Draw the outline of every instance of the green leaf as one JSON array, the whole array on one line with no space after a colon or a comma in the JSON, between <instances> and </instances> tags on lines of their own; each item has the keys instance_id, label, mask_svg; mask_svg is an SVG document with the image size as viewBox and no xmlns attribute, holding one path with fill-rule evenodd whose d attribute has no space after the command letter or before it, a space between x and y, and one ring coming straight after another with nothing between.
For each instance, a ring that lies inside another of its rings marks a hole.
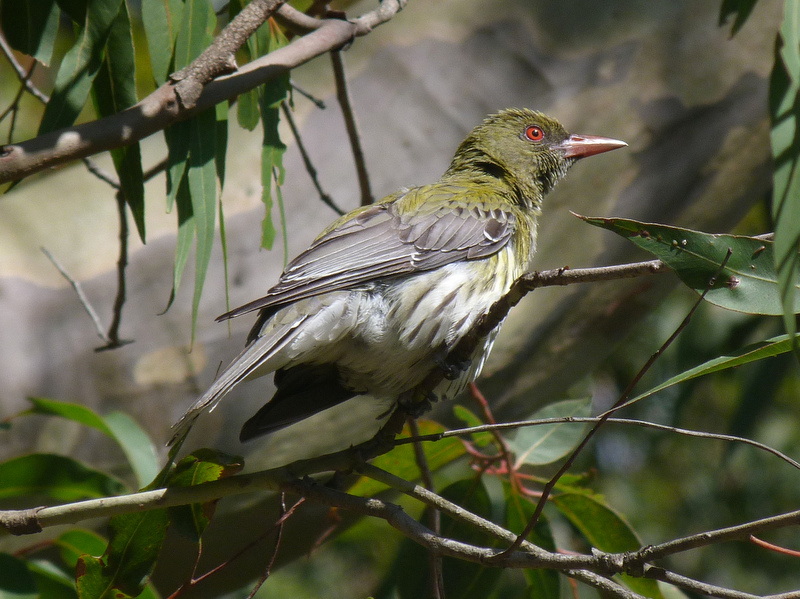
<instances>
[{"instance_id":1,"label":"green leaf","mask_svg":"<svg viewBox=\"0 0 800 599\"><path fill-rule=\"evenodd\" d=\"M24 413L54 416L61 417L95 429L112 438L113 434L103 419L93 411L83 405L37 397L29 397L28 399L34 406Z\"/></svg>"},{"instance_id":2,"label":"green leaf","mask_svg":"<svg viewBox=\"0 0 800 599\"><path fill-rule=\"evenodd\" d=\"M175 259L173 269L173 284L165 311L169 309L174 300L181 281L195 234L195 223L187 179L181 174L182 178L179 184L174 187L176 194L178 229Z\"/></svg>"},{"instance_id":3,"label":"green leaf","mask_svg":"<svg viewBox=\"0 0 800 599\"><path fill-rule=\"evenodd\" d=\"M8 42L15 50L33 57L45 66L49 65L52 58L54 44L58 30L60 11L55 0L4 0L0 5L0 26Z\"/></svg>"},{"instance_id":4,"label":"green leaf","mask_svg":"<svg viewBox=\"0 0 800 599\"><path fill-rule=\"evenodd\" d=\"M74 581L74 575L68 573L62 570L51 562L44 560L33 559L35 560L27 560L27 566L34 578L38 592L37 597L45 599L77 599L77 594Z\"/></svg>"},{"instance_id":5,"label":"green leaf","mask_svg":"<svg viewBox=\"0 0 800 599\"><path fill-rule=\"evenodd\" d=\"M420 478L420 472L416 460L412 444L405 444L396 447L391 451L372 460L374 465L407 480L414 480ZM456 438L448 437L435 442L422 443L422 447L430 469L434 472L464 455L466 451L462 442ZM361 496L372 496L387 489L386 485L365 477L361 477L349 488L348 493ZM447 429L437 423L419 418L417 422L420 435L428 435L442 432ZM411 435L407 426L403 431L403 435Z\"/></svg>"},{"instance_id":6,"label":"green leaf","mask_svg":"<svg viewBox=\"0 0 800 599\"><path fill-rule=\"evenodd\" d=\"M778 278L773 259L773 245L771 241L751 237L731 235L715 235L674 227L625 219L579 217L589 223L610 230L628 239L640 247L652 253L671 267L686 285L701 294L708 286L713 276L718 275L704 298L711 303L730 310L754 314L779 315L783 313ZM800 313L800 281L796 275L791 289L792 309ZM721 273L719 267L725 260L728 250L733 252Z\"/></svg>"},{"instance_id":7,"label":"green leaf","mask_svg":"<svg viewBox=\"0 0 800 599\"><path fill-rule=\"evenodd\" d=\"M551 501L557 508L587 540L592 546L602 551L612 553L635 551L641 548L641 544L636 535L624 519L601 500L598 496L576 493L566 493L552 497ZM654 599L663 598L656 581L624 575L620 575L620 579L633 591Z\"/></svg>"},{"instance_id":8,"label":"green leaf","mask_svg":"<svg viewBox=\"0 0 800 599\"><path fill-rule=\"evenodd\" d=\"M461 560L444 557L442 561L442 573L445 592L445 596L463 599L484 599L492 594L502 570L495 567L485 567ZM392 578L397 586L397 596L401 599L416 599L430 595L429 555L426 549L408 539L404 538L392 569L393 574ZM440 492L442 496L471 512L488 519L492 518L492 503L479 477L457 481ZM441 531L443 536L482 546L495 546L497 541L473 526L450 518L445 513L441 517Z\"/></svg>"},{"instance_id":9,"label":"green leaf","mask_svg":"<svg viewBox=\"0 0 800 599\"><path fill-rule=\"evenodd\" d=\"M271 193L274 175L273 170L277 171L278 175L275 183L276 187L282 185L284 176L283 156L287 148L280 138L278 128L280 108L281 103L287 98L290 85L290 73L285 73L266 83L261 87L259 106L263 130L261 170L262 190L262 201L265 206L265 215L262 225L262 235L261 246L267 249L271 249L276 235L276 231L272 215L272 208L273 202ZM269 21L265 26L269 26L268 52L286 45L288 41L278 28L273 27Z\"/></svg>"},{"instance_id":10,"label":"green leaf","mask_svg":"<svg viewBox=\"0 0 800 599\"><path fill-rule=\"evenodd\" d=\"M167 81L171 68L174 47L182 21L182 15L185 3L181 0L142 0L141 14L149 51L151 66L155 81L159 86Z\"/></svg>"},{"instance_id":11,"label":"green leaf","mask_svg":"<svg viewBox=\"0 0 800 599\"><path fill-rule=\"evenodd\" d=\"M215 223L217 204L215 151L216 141L216 119L214 110L206 110L188 121L192 126L188 166L186 176L191 199L196 239L195 266L195 281L192 308L192 338L193 340L200 300L215 238Z\"/></svg>"},{"instance_id":12,"label":"green leaf","mask_svg":"<svg viewBox=\"0 0 800 599\"><path fill-rule=\"evenodd\" d=\"M466 599L483 599L492 593L502 572L500 568L478 565L458 559L446 557L442 559L442 574L446 595ZM471 478L457 481L441 491L441 496L471 512L489 520L492 520L492 502L480 478ZM441 514L441 531L444 536L480 546L498 546L497 539L460 520ZM421 548L423 557L427 559L427 552ZM415 596L422 597L424 592Z\"/></svg>"},{"instance_id":13,"label":"green leaf","mask_svg":"<svg viewBox=\"0 0 800 599\"><path fill-rule=\"evenodd\" d=\"M504 480L503 487L506 504L506 515L505 528L518 534L524 530L533 515L536 506L535 502L527 497L521 495L517 489ZM529 587L527 596L537 599L558 599L560 595L559 575L555 570L547 569L525 569L523 572ZM556 548L549 522L542 513L539 518L528 540L546 550L555 552Z\"/></svg>"},{"instance_id":14,"label":"green leaf","mask_svg":"<svg viewBox=\"0 0 800 599\"><path fill-rule=\"evenodd\" d=\"M216 131L215 158L216 173L220 183L220 190L224 189L225 178L226 154L228 143L228 114L229 110L227 102L221 102L215 106Z\"/></svg>"},{"instance_id":15,"label":"green leaf","mask_svg":"<svg viewBox=\"0 0 800 599\"><path fill-rule=\"evenodd\" d=\"M453 408L454 416L464 423L466 427L470 428L484 425L485 423L467 408L459 404L455 404ZM473 444L478 447L485 447L493 443L495 438L493 434L488 432L474 433L470 436Z\"/></svg>"},{"instance_id":16,"label":"green leaf","mask_svg":"<svg viewBox=\"0 0 800 599\"><path fill-rule=\"evenodd\" d=\"M157 451L151 439L133 418L123 412L113 412L106 415L104 419L113 436L123 451L137 479L139 488L144 487L154 479L160 469Z\"/></svg>"},{"instance_id":17,"label":"green leaf","mask_svg":"<svg viewBox=\"0 0 800 599\"><path fill-rule=\"evenodd\" d=\"M729 355L725 355L714 358L674 376L629 400L626 405L641 400L667 388L707 374L743 365L752 362L772 357L792 351L793 347L792 339L787 335L782 335L764 341L755 343L737 350Z\"/></svg>"},{"instance_id":18,"label":"green leaf","mask_svg":"<svg viewBox=\"0 0 800 599\"><path fill-rule=\"evenodd\" d=\"M54 542L59 551L62 560L69 568L74 569L79 559L83 555L99 556L104 553L107 545L107 541L97 533L89 530L76 528L68 531L59 536Z\"/></svg>"},{"instance_id":19,"label":"green leaf","mask_svg":"<svg viewBox=\"0 0 800 599\"><path fill-rule=\"evenodd\" d=\"M175 46L174 69L179 70L191 63L209 45L211 38L208 31L213 30L215 19L212 4L206 0L186 0L181 15L181 23L176 37Z\"/></svg>"},{"instance_id":20,"label":"green leaf","mask_svg":"<svg viewBox=\"0 0 800 599\"><path fill-rule=\"evenodd\" d=\"M166 510L160 509L140 513L119 515L112 518L109 525L111 530L110 541L103 556L99 558L86 555L80 556L76 569L77 586L79 597L89 599L119 599L138 596L142 591L146 581L154 566L165 537L168 519Z\"/></svg>"},{"instance_id":21,"label":"green leaf","mask_svg":"<svg viewBox=\"0 0 800 599\"><path fill-rule=\"evenodd\" d=\"M186 487L220 479L235 474L240 471L243 466L243 459L209 449L200 449L181 460L176 466L175 470L170 476L167 483L167 487ZM217 501L210 501L205 503L174 507L169 509L170 518L177 530L194 541L198 542L213 516Z\"/></svg>"},{"instance_id":22,"label":"green leaf","mask_svg":"<svg viewBox=\"0 0 800 599\"><path fill-rule=\"evenodd\" d=\"M112 24L107 40L105 57L92 86L93 98L98 114L102 117L112 115L132 106L137 102L134 49L132 35L132 29L126 3L121 2L119 14ZM111 154L125 200L131 210L141 240L145 242L144 197L144 186L140 147L137 142L128 146L111 150Z\"/></svg>"},{"instance_id":23,"label":"green leaf","mask_svg":"<svg viewBox=\"0 0 800 599\"><path fill-rule=\"evenodd\" d=\"M0 599L37 599L39 596L36 584L33 576L26 566L25 562L7 553L0 553L0 595Z\"/></svg>"},{"instance_id":24,"label":"green leaf","mask_svg":"<svg viewBox=\"0 0 800 599\"><path fill-rule=\"evenodd\" d=\"M82 110L88 96L91 85L101 65L105 44L113 23L119 12L123 0L90 0L87 6L85 21L74 45L64 56L57 75L53 92L43 114L39 129L38 135L72 125Z\"/></svg>"},{"instance_id":25,"label":"green leaf","mask_svg":"<svg viewBox=\"0 0 800 599\"><path fill-rule=\"evenodd\" d=\"M118 412L101 417L90 409L78 404L56 401L43 398L28 398L35 406L26 413L56 416L77 422L95 429L112 438L124 452L139 482L140 487L150 482L159 471L157 452L151 440L141 427L128 415Z\"/></svg>"},{"instance_id":26,"label":"green leaf","mask_svg":"<svg viewBox=\"0 0 800 599\"><path fill-rule=\"evenodd\" d=\"M126 490L121 482L103 473L88 467L71 458L52 454L29 454L0 463L0 499L38 495L44 495L63 502L77 501L83 499L104 497L120 494Z\"/></svg>"},{"instance_id":27,"label":"green leaf","mask_svg":"<svg viewBox=\"0 0 800 599\"><path fill-rule=\"evenodd\" d=\"M561 458L574 449L584 436L586 424L565 423L532 426L520 429L512 435L509 441L509 447L514 452L516 459L515 468L519 468L522 464L539 465L551 463ZM584 417L589 416L591 399L574 399L561 401L547 406L532 414L531 419L537 419L571 417Z\"/></svg>"},{"instance_id":28,"label":"green leaf","mask_svg":"<svg viewBox=\"0 0 800 599\"><path fill-rule=\"evenodd\" d=\"M719 26L725 25L731 15L735 15L734 21L731 27L731 36L735 35L745 23L755 5L757 0L723 0L720 11Z\"/></svg>"},{"instance_id":29,"label":"green leaf","mask_svg":"<svg viewBox=\"0 0 800 599\"><path fill-rule=\"evenodd\" d=\"M770 113L772 121L771 144L774 165L773 182L772 216L775 223L775 238L774 261L777 272L780 302L787 332L792 336L796 330L794 315L797 311L796 285L800 264L800 182L800 133L798 116L800 116L800 0L785 0L783 20L778 38L775 60L770 82Z\"/></svg>"}]
</instances>

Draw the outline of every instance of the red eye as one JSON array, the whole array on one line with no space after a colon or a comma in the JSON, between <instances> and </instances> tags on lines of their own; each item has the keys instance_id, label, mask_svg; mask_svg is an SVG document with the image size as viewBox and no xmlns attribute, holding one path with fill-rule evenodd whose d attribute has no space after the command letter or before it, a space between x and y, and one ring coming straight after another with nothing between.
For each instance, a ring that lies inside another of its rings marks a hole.
<instances>
[{"instance_id":1,"label":"red eye","mask_svg":"<svg viewBox=\"0 0 800 599\"><path fill-rule=\"evenodd\" d=\"M544 140L544 133L541 127L534 125L530 125L525 128L524 134L526 139L536 142Z\"/></svg>"}]
</instances>

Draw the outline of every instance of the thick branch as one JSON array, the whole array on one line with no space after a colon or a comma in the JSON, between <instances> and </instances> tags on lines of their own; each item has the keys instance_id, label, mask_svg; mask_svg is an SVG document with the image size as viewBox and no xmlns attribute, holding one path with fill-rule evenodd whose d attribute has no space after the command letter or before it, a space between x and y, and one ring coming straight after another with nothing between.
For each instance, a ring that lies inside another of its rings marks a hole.
<instances>
[{"instance_id":1,"label":"thick branch","mask_svg":"<svg viewBox=\"0 0 800 599\"><path fill-rule=\"evenodd\" d=\"M356 37L366 35L375 27L389 20L406 5L407 0L383 0L379 8L351 21L328 19L322 21L317 29L285 46L247 64L233 74L210 81L204 88L191 108L182 105L176 91L176 83L171 81L163 85L131 108L105 118L53 132L20 143L0 146L0 183L16 180L51 167L100 152L126 146L225 100L231 99L333 49L339 48Z\"/></svg>"},{"instance_id":2,"label":"thick branch","mask_svg":"<svg viewBox=\"0 0 800 599\"><path fill-rule=\"evenodd\" d=\"M213 79L220 75L235 72L237 67L234 54L246 41L271 15L285 0L253 0L227 25L210 46L203 51L191 64L170 76L170 80L175 83L175 94L184 108L193 108L205 85Z\"/></svg>"}]
</instances>

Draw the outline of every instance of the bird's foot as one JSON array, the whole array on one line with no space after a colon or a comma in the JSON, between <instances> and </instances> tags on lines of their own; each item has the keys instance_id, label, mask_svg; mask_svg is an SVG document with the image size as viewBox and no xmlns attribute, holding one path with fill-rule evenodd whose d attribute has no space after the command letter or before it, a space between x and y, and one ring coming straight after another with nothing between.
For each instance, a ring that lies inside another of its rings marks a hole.
<instances>
[{"instance_id":1,"label":"bird's foot","mask_svg":"<svg viewBox=\"0 0 800 599\"><path fill-rule=\"evenodd\" d=\"M403 394L398 400L398 406L410 417L416 419L432 409L432 404L438 401L437 395L431 392L420 393L415 392Z\"/></svg>"},{"instance_id":2,"label":"bird's foot","mask_svg":"<svg viewBox=\"0 0 800 599\"><path fill-rule=\"evenodd\" d=\"M468 370L471 364L471 360L467 359L461 360L455 359L450 356L445 356L439 355L434 358L437 365L443 372L445 379L450 380L455 380L457 379Z\"/></svg>"}]
</instances>

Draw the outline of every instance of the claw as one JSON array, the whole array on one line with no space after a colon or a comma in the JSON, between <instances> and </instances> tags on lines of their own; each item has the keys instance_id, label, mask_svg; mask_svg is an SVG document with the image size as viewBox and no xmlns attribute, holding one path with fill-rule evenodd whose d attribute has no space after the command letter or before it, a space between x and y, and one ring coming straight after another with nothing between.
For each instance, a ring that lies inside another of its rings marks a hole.
<instances>
[{"instance_id":1,"label":"claw","mask_svg":"<svg viewBox=\"0 0 800 599\"><path fill-rule=\"evenodd\" d=\"M471 364L471 360L467 359L463 360L452 360L447 357L437 356L435 359L436 364L444 372L444 377L448 380L455 380L468 370Z\"/></svg>"}]
</instances>

